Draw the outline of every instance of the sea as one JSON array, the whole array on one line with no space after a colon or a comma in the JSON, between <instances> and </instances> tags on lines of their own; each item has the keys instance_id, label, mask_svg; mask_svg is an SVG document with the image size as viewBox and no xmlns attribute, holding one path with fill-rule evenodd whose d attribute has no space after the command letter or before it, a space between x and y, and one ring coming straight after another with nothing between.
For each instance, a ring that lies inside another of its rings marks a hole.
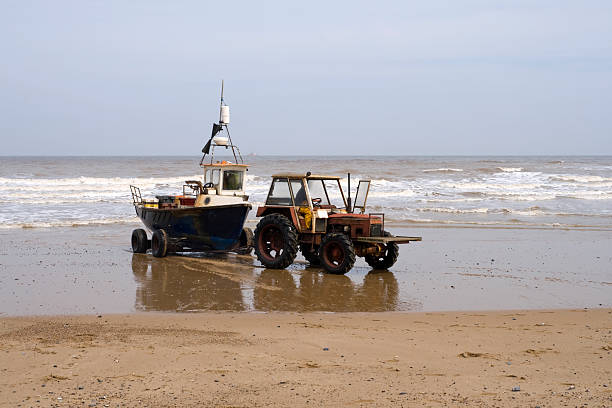
<instances>
[{"instance_id":1,"label":"sea","mask_svg":"<svg viewBox=\"0 0 612 408\"><path fill-rule=\"evenodd\" d=\"M386 222L399 225L587 229L612 229L612 156L526 157L511 157L339 156L318 157L310 156L261 156L249 155L243 159L250 165L246 181L246 191L255 207L264 203L272 175L280 173L306 173L342 176L342 188L347 189L348 173L351 174L351 194L354 198L358 180L372 180L367 203L367 212L385 212ZM139 186L144 197L181 193L184 180L201 179L200 157L0 157L0 229L71 227L116 224L139 224L132 203L130 185ZM250 219L253 223L255 211L251 211ZM336 191L332 201L340 198Z\"/></svg>"}]
</instances>

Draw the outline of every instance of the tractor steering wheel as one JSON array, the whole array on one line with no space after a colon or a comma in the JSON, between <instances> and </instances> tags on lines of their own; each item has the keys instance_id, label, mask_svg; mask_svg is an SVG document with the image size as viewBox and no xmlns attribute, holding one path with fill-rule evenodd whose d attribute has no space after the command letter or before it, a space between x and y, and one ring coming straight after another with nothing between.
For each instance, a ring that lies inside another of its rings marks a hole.
<instances>
[{"instance_id":1,"label":"tractor steering wheel","mask_svg":"<svg viewBox=\"0 0 612 408\"><path fill-rule=\"evenodd\" d=\"M213 188L214 186L215 185L211 182L209 182L205 184L204 183L203 188Z\"/></svg>"},{"instance_id":2,"label":"tractor steering wheel","mask_svg":"<svg viewBox=\"0 0 612 408\"><path fill-rule=\"evenodd\" d=\"M313 206L320 206L322 201L322 199L320 198L312 198L312 200L311 200L313 204Z\"/></svg>"}]
</instances>

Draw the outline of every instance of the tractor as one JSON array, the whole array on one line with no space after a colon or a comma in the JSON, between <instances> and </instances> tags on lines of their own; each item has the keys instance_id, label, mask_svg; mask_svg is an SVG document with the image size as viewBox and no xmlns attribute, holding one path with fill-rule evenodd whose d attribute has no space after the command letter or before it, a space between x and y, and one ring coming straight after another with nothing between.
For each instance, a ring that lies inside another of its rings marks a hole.
<instances>
[{"instance_id":1,"label":"tractor","mask_svg":"<svg viewBox=\"0 0 612 408\"><path fill-rule=\"evenodd\" d=\"M345 197L340 181L341 177L308 174L278 174L272 176L272 183L264 206L259 207L256 215L261 218L254 232L254 245L257 258L266 268L283 269L293 263L299 250L311 266L322 266L325 271L332 274L344 274L351 270L354 265L356 256L364 257L366 262L374 269L388 269L396 262L399 254L398 244L420 241L422 237L396 237L385 231L385 218L383 213L375 213L365 214L366 202L370 186L370 180L359 180L354 202L350 199L350 173L348 180L348 197Z\"/></svg>"}]
</instances>

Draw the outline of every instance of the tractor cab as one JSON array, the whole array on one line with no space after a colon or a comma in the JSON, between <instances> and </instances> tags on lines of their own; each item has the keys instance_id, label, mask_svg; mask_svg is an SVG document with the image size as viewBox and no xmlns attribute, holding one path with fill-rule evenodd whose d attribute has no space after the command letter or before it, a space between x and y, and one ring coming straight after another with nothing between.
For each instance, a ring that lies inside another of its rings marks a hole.
<instances>
[{"instance_id":1,"label":"tractor cab","mask_svg":"<svg viewBox=\"0 0 612 408\"><path fill-rule=\"evenodd\" d=\"M378 217L372 217L364 214L370 182L369 180L359 181L355 204L351 206L350 197L346 198L340 182L341 178L336 176L314 175L310 173L304 174L278 174L272 176L272 183L264 206L258 208L257 217L272 213L280 213L292 220L298 232L308 234L317 234L326 233L330 227L337 230L339 223L344 223L342 227L343 232L349 232L344 227L348 223L355 222L359 224L368 223L353 229L352 233L361 236L370 234L369 224L373 222L381 225L377 235L382 234L382 219ZM359 210L359 214L353 214L355 210Z\"/></svg>"}]
</instances>

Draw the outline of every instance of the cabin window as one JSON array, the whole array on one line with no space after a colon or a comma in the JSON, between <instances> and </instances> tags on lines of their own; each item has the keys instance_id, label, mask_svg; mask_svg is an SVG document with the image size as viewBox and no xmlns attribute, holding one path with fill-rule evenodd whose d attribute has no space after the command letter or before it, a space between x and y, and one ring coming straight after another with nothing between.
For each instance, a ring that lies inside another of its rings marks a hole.
<instances>
[{"instance_id":1,"label":"cabin window","mask_svg":"<svg viewBox=\"0 0 612 408\"><path fill-rule=\"evenodd\" d=\"M321 200L321 205L329 205L329 201L323 184L323 180L317 179L308 180L308 187L310 194L311 199L315 199L320 198Z\"/></svg>"},{"instance_id":2,"label":"cabin window","mask_svg":"<svg viewBox=\"0 0 612 408\"><path fill-rule=\"evenodd\" d=\"M353 207L360 208L365 210L366 201L369 190L370 181L365 180L361 180L358 185L357 193L356 194Z\"/></svg>"},{"instance_id":3,"label":"cabin window","mask_svg":"<svg viewBox=\"0 0 612 408\"><path fill-rule=\"evenodd\" d=\"M339 182L335 180L327 180L325 183L326 191L331 204L337 208L344 208L345 206L344 200Z\"/></svg>"},{"instance_id":4,"label":"cabin window","mask_svg":"<svg viewBox=\"0 0 612 408\"><path fill-rule=\"evenodd\" d=\"M269 205L286 205L291 206L292 204L288 181L287 179L274 179L270 190L266 204Z\"/></svg>"},{"instance_id":5,"label":"cabin window","mask_svg":"<svg viewBox=\"0 0 612 408\"><path fill-rule=\"evenodd\" d=\"M211 182L216 186L220 185L219 184L220 178L220 171L219 169L215 169L211 171L212 175Z\"/></svg>"},{"instance_id":6,"label":"cabin window","mask_svg":"<svg viewBox=\"0 0 612 408\"><path fill-rule=\"evenodd\" d=\"M308 206L308 202L306 192L303 185L301 178L300 180L292 180L290 181L296 207L297 206Z\"/></svg>"},{"instance_id":7,"label":"cabin window","mask_svg":"<svg viewBox=\"0 0 612 408\"><path fill-rule=\"evenodd\" d=\"M223 190L242 190L244 172L240 170L224 170L223 175Z\"/></svg>"}]
</instances>

